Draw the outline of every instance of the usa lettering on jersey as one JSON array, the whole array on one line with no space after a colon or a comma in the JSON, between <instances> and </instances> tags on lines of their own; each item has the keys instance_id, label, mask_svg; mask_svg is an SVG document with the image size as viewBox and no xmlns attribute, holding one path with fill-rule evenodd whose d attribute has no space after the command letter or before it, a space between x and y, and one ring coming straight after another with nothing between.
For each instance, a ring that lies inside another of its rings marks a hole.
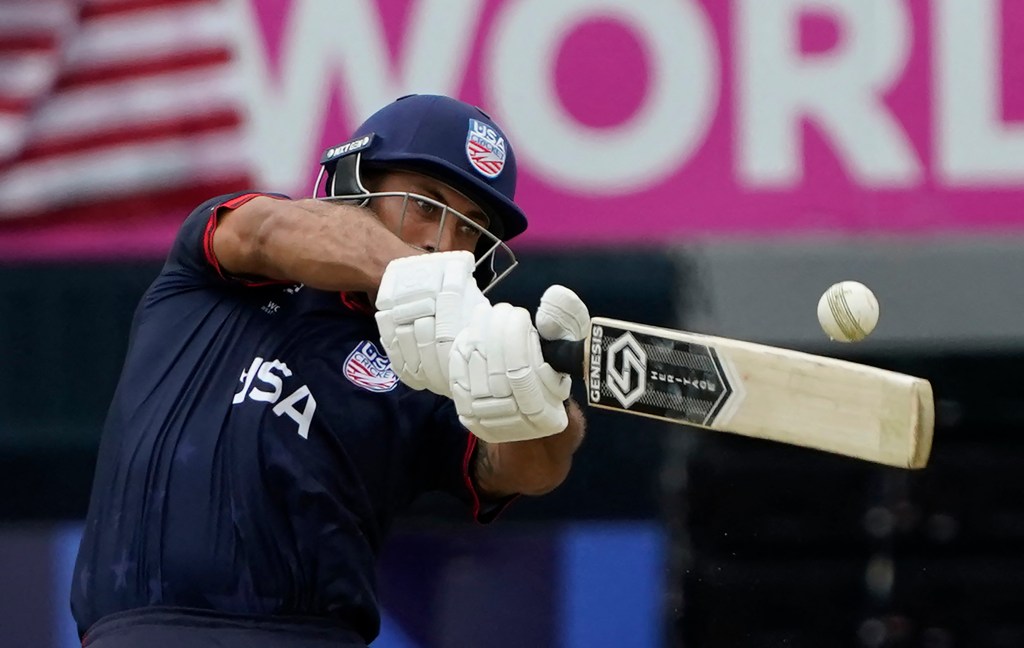
<instances>
[{"instance_id":1,"label":"usa lettering on jersey","mask_svg":"<svg viewBox=\"0 0 1024 648\"><path fill-rule=\"evenodd\" d=\"M239 380L242 384L241 390L235 394L232 401L233 405L239 405L247 400L273 404L272 412L276 416L287 416L298 424L297 432L303 439L308 438L309 427L316 409L316 401L307 385L303 384L281 399L285 389L285 379L292 377L292 372L283 361L275 360L266 361L261 357L256 357L242 373Z\"/></svg>"}]
</instances>

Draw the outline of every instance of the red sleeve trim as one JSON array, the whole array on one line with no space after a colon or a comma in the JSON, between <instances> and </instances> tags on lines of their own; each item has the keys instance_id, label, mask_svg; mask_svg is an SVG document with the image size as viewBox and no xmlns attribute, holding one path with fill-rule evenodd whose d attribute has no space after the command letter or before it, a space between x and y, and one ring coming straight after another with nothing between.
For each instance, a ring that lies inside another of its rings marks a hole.
<instances>
[{"instance_id":1,"label":"red sleeve trim","mask_svg":"<svg viewBox=\"0 0 1024 648\"><path fill-rule=\"evenodd\" d=\"M224 272L214 252L213 243L214 234L223 209L235 209L257 197L265 196L276 199L281 199L280 197L261 193L248 193L228 200L221 204L214 207L205 228L202 241L204 254L207 261L221 279L228 281L238 281L246 286L255 287L295 283L290 281L267 280L263 281L251 281L228 276Z\"/></svg>"},{"instance_id":2,"label":"red sleeve trim","mask_svg":"<svg viewBox=\"0 0 1024 648\"><path fill-rule=\"evenodd\" d=\"M505 497L484 509L479 492L471 476L471 463L474 452L477 446L477 437L471 433L467 433L467 444L463 459L463 479L472 499L472 517L477 523L485 524L496 520L509 505L518 498L518 494Z\"/></svg>"},{"instance_id":3,"label":"red sleeve trim","mask_svg":"<svg viewBox=\"0 0 1024 648\"><path fill-rule=\"evenodd\" d=\"M471 433L466 434L468 438L462 466L464 482L472 498L472 516L474 520L479 520L479 516L481 508L480 498L471 476L471 469L470 465L477 442L477 437Z\"/></svg>"},{"instance_id":4,"label":"red sleeve trim","mask_svg":"<svg viewBox=\"0 0 1024 648\"><path fill-rule=\"evenodd\" d=\"M341 292L341 300L344 305L351 310L367 315L373 315L377 311L370 302L366 293L354 292Z\"/></svg>"}]
</instances>

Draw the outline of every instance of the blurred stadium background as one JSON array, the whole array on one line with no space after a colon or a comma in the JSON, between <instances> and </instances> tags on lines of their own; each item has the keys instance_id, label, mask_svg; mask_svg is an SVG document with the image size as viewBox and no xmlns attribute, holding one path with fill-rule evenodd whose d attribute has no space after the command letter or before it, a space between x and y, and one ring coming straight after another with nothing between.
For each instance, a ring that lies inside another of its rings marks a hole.
<instances>
[{"instance_id":1,"label":"blurred stadium background","mask_svg":"<svg viewBox=\"0 0 1024 648\"><path fill-rule=\"evenodd\" d=\"M442 92L480 104L505 126L521 159L520 199L533 221L517 246L522 265L500 289L500 298L531 306L553 280L577 289L594 313L770 343L849 358L930 378L938 400L938 425L930 467L915 474L772 444L592 412L590 433L568 483L547 498L522 501L494 527L474 527L448 501L425 499L401 521L380 565L386 628L375 648L586 646L1006 648L1024 646L1024 411L1021 376L1024 342L1024 4L1011 0L5 0L0 3L0 646L54 648L77 645L66 597L101 424L118 374L135 302L157 272L175 229L192 205L218 193L249 187L308 196L319 155L376 108L409 91ZM828 284L857 278L876 290L883 314L875 335L856 346L829 344L817 327L814 304Z\"/></svg>"}]
</instances>

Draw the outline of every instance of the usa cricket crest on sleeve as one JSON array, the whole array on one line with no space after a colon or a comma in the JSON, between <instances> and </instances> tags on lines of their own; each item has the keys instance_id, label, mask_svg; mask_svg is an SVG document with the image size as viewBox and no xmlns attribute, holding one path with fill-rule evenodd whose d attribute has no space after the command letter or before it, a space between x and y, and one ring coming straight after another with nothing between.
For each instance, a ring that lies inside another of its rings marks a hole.
<instances>
[{"instance_id":1,"label":"usa cricket crest on sleeve","mask_svg":"<svg viewBox=\"0 0 1024 648\"><path fill-rule=\"evenodd\" d=\"M344 376L355 385L363 389L373 392L389 392L397 386L399 379L391 367L389 358L383 353L370 341L361 341L347 357L344 364Z\"/></svg>"},{"instance_id":2,"label":"usa cricket crest on sleeve","mask_svg":"<svg viewBox=\"0 0 1024 648\"><path fill-rule=\"evenodd\" d=\"M604 324L592 324L587 368L588 399L591 405L612 409L625 410L654 417L705 426L726 422L742 397L742 385L735 373L712 347L618 328Z\"/></svg>"}]
</instances>

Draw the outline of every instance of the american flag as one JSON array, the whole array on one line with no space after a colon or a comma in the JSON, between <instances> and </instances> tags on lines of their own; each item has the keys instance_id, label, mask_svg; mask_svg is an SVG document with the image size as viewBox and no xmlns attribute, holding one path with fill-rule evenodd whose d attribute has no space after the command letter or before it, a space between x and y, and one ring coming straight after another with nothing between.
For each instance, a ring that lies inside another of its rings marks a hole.
<instances>
[{"instance_id":1,"label":"american flag","mask_svg":"<svg viewBox=\"0 0 1024 648\"><path fill-rule=\"evenodd\" d=\"M185 210L216 194L237 190L250 185L243 129L240 81L235 72L227 12L219 0L3 0L0 4L0 259L28 232L61 231L69 234L125 227L152 219L171 218L180 223Z\"/></svg>"}]
</instances>

